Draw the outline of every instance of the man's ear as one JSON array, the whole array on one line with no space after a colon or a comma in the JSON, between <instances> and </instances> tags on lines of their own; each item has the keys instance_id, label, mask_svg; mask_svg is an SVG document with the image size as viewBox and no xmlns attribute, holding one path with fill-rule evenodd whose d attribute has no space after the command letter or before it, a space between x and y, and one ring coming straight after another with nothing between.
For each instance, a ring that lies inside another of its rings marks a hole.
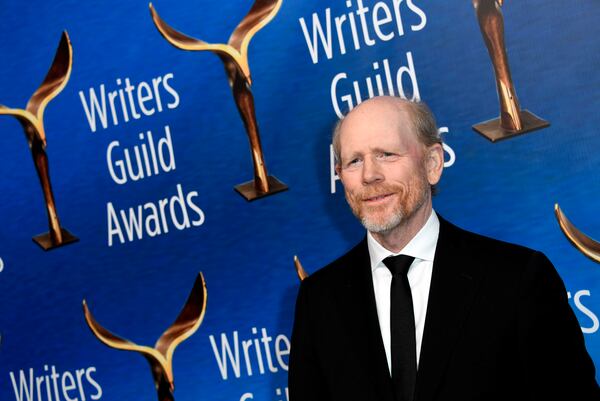
<instances>
[{"instance_id":1,"label":"man's ear","mask_svg":"<svg viewBox=\"0 0 600 401\"><path fill-rule=\"evenodd\" d=\"M341 166L339 162L336 162L335 167L335 171L339 178L342 182L343 184L343 181L341 173Z\"/></svg>"},{"instance_id":2,"label":"man's ear","mask_svg":"<svg viewBox=\"0 0 600 401\"><path fill-rule=\"evenodd\" d=\"M441 144L436 143L426 149L425 157L426 157L425 163L427 174L428 181L430 185L434 185L438 183L441 177L443 169L444 161L444 153L443 148Z\"/></svg>"}]
</instances>

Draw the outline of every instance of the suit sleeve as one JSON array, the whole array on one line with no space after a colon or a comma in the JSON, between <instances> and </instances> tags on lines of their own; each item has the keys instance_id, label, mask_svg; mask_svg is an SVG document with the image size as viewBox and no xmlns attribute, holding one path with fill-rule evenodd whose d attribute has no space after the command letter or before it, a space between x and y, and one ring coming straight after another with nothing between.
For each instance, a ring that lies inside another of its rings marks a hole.
<instances>
[{"instance_id":1,"label":"suit sleeve","mask_svg":"<svg viewBox=\"0 0 600 401\"><path fill-rule=\"evenodd\" d=\"M327 401L325 385L324 379L318 361L315 345L314 333L318 330L311 319L311 309L309 299L308 278L301 283L296 303L295 316L291 342L291 350L289 364L288 384L290 401Z\"/></svg>"},{"instance_id":2,"label":"suit sleeve","mask_svg":"<svg viewBox=\"0 0 600 401\"><path fill-rule=\"evenodd\" d=\"M569 304L565 287L554 267L544 255L535 251L530 258L522 275L519 292L518 329L518 342L520 359L518 367L521 371L524 388L528 388L527 400L546 400L550 399L587 401L600 400L600 391L595 379L595 370L593 362L586 350L583 335L578 322Z\"/></svg>"}]
</instances>

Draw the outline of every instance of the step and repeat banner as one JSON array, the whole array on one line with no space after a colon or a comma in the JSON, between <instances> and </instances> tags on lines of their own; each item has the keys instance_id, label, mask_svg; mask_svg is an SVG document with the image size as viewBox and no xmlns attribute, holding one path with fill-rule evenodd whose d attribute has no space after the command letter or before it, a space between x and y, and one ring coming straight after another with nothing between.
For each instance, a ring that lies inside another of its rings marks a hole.
<instances>
[{"instance_id":1,"label":"step and repeat banner","mask_svg":"<svg viewBox=\"0 0 600 401\"><path fill-rule=\"evenodd\" d=\"M544 251L554 263L564 282L593 360L600 363L600 245L590 238L600 238L600 156L600 81L599 2L588 0L551 4L545 1L496 1L352 0L305 1L273 0L181 0L80 2L62 1L5 2L0 9L0 381L0 399L10 401L162 400L195 401L287 400L287 372L294 304L298 286L294 255L309 274L339 256L362 238L365 232L348 210L340 183L334 171L330 137L336 118L362 101L383 93L426 101L436 115L444 141L446 169L433 204L439 214L466 229ZM523 134L513 137L506 127Z\"/></svg>"}]
</instances>

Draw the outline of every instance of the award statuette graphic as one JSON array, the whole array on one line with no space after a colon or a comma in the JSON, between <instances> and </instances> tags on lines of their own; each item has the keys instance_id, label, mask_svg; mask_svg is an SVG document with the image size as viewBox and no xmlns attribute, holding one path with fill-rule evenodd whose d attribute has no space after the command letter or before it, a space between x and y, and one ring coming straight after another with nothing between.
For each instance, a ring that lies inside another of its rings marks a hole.
<instances>
[{"instance_id":1,"label":"award statuette graphic","mask_svg":"<svg viewBox=\"0 0 600 401\"><path fill-rule=\"evenodd\" d=\"M210 51L216 54L224 64L225 69L235 102L243 122L250 144L254 170L254 180L235 186L235 190L243 196L246 200L250 201L286 190L287 186L274 177L267 174L255 112L254 99L251 89L252 82L248 60L248 46L253 36L274 18L281 6L282 0L256 0L250 10L231 34L227 44L212 44L188 36L174 29L161 19L151 3L149 5L153 21L162 36L170 43L179 49L191 51Z\"/></svg>"},{"instance_id":2,"label":"award statuette graphic","mask_svg":"<svg viewBox=\"0 0 600 401\"><path fill-rule=\"evenodd\" d=\"M197 331L205 315L207 296L206 285L203 276L200 272L183 308L173 324L165 331L157 341L154 348L135 344L112 333L99 324L94 318L89 310L85 300L83 302L83 308L86 321L93 334L103 343L112 348L140 353L149 362L151 369L159 401L174 401L174 378L172 366L173 356L175 349L178 345Z\"/></svg>"},{"instance_id":3,"label":"award statuette graphic","mask_svg":"<svg viewBox=\"0 0 600 401\"><path fill-rule=\"evenodd\" d=\"M561 210L557 203L554 207L556 218L562 231L572 244L586 256L596 262L600 264L600 243L589 237L574 226Z\"/></svg>"},{"instance_id":4,"label":"award statuette graphic","mask_svg":"<svg viewBox=\"0 0 600 401\"><path fill-rule=\"evenodd\" d=\"M308 274L304 269L299 259L295 254L294 257L294 263L296 271L298 277L302 282L307 276L308 278Z\"/></svg>"},{"instance_id":5,"label":"award statuette graphic","mask_svg":"<svg viewBox=\"0 0 600 401\"><path fill-rule=\"evenodd\" d=\"M0 104L0 115L10 115L16 117L23 127L29 146L40 182L45 200L49 226L49 232L35 236L33 240L45 250L49 250L64 245L78 241L76 237L64 228L60 224L50 180L48 158L46 152L46 138L43 120L43 114L48 103L61 92L68 82L72 67L72 47L67 32L64 31L51 66L43 82L28 101L25 109L12 109Z\"/></svg>"},{"instance_id":6,"label":"award statuette graphic","mask_svg":"<svg viewBox=\"0 0 600 401\"><path fill-rule=\"evenodd\" d=\"M482 35L490 56L494 71L500 108L500 117L477 124L473 126L474 130L493 142L547 127L551 124L526 110L522 110L519 104L510 71L504 38L504 20L500 9L504 0L472 0L476 13Z\"/></svg>"}]
</instances>

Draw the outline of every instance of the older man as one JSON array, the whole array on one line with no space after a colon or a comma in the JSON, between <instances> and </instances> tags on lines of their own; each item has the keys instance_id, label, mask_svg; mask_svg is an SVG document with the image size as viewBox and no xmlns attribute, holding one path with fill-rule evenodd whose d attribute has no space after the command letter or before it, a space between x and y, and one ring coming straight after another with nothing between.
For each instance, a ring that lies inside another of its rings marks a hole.
<instances>
[{"instance_id":1,"label":"older man","mask_svg":"<svg viewBox=\"0 0 600 401\"><path fill-rule=\"evenodd\" d=\"M291 401L353 401L580 400L600 400L593 363L585 349L582 333L567 300L565 287L549 260L541 253L467 232L443 220L432 210L432 190L442 176L443 150L433 116L424 104L390 97L378 97L362 103L337 124L333 140L339 174L351 209L367 230L366 238L346 254L302 282L297 301L290 360L289 387Z\"/></svg>"}]
</instances>

